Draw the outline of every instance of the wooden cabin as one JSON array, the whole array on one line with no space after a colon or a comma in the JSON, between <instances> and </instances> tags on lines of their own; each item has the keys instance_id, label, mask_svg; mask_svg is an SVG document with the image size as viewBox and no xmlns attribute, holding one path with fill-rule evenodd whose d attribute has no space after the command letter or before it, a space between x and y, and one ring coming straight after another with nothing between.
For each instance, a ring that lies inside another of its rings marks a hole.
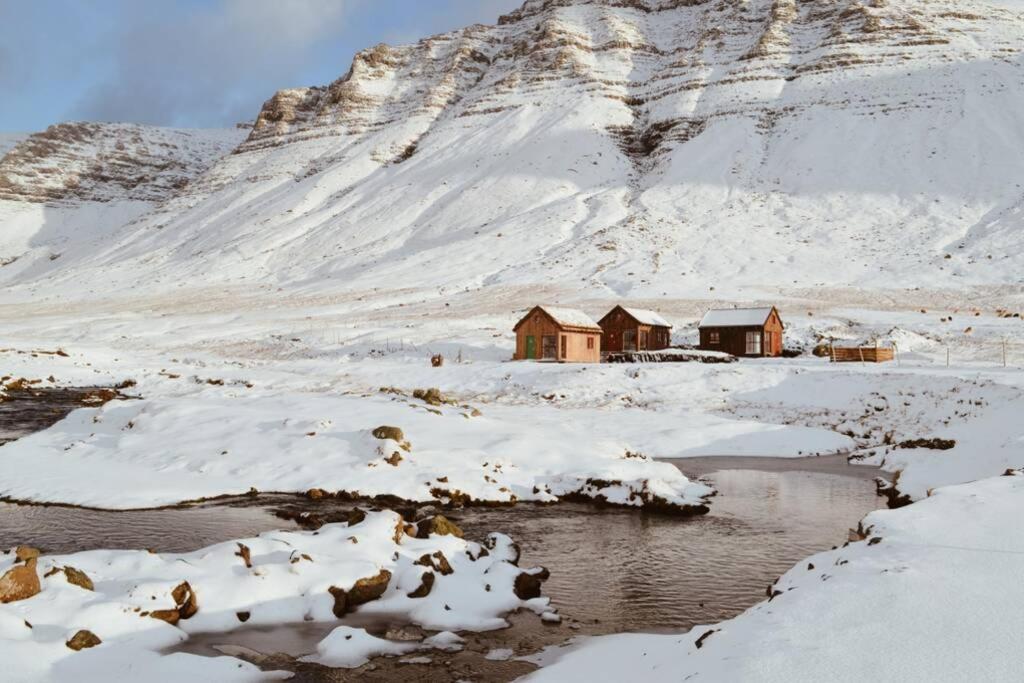
<instances>
[{"instance_id":1,"label":"wooden cabin","mask_svg":"<svg viewBox=\"0 0 1024 683\"><path fill-rule=\"evenodd\" d=\"M516 349L513 360L546 360L562 362L583 362L596 363L600 362L602 328L584 312L574 309L546 306L535 306L515 325L516 339Z\"/></svg>"},{"instance_id":2,"label":"wooden cabin","mask_svg":"<svg viewBox=\"0 0 1024 683\"><path fill-rule=\"evenodd\" d=\"M669 347L671 339L671 324L654 311L624 307L618 304L598 322L603 332L601 350L603 354L624 352L660 350Z\"/></svg>"},{"instance_id":3,"label":"wooden cabin","mask_svg":"<svg viewBox=\"0 0 1024 683\"><path fill-rule=\"evenodd\" d=\"M699 327L700 340L699 349L704 350L725 352L735 356L756 357L773 357L782 355L784 326L776 308L772 306L759 308L713 309L708 311L700 322Z\"/></svg>"}]
</instances>

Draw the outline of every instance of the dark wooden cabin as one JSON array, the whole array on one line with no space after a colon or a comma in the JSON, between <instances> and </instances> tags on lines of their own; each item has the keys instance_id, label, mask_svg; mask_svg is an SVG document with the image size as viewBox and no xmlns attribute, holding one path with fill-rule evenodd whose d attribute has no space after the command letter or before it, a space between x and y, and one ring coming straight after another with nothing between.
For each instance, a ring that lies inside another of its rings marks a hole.
<instances>
[{"instance_id":1,"label":"dark wooden cabin","mask_svg":"<svg viewBox=\"0 0 1024 683\"><path fill-rule=\"evenodd\" d=\"M516 349L513 360L548 360L562 362L600 362L600 354L602 329L585 312L574 309L546 306L535 306L515 325L516 339Z\"/></svg>"},{"instance_id":2,"label":"dark wooden cabin","mask_svg":"<svg viewBox=\"0 0 1024 683\"><path fill-rule=\"evenodd\" d=\"M601 349L603 354L638 351L659 350L667 348L671 340L671 324L654 311L624 307L618 304L598 322L603 332Z\"/></svg>"},{"instance_id":3,"label":"dark wooden cabin","mask_svg":"<svg viewBox=\"0 0 1024 683\"><path fill-rule=\"evenodd\" d=\"M782 355L783 333L784 327L776 307L757 308L713 309L707 312L699 324L700 343L699 348L704 350L725 352L736 356L755 357L773 357Z\"/></svg>"}]
</instances>

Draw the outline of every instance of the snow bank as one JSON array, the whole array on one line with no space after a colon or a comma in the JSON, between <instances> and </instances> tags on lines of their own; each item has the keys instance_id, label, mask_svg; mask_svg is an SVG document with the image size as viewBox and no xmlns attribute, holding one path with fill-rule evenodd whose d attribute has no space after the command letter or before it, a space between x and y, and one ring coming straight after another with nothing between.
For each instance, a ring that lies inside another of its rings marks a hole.
<instances>
[{"instance_id":1,"label":"snow bank","mask_svg":"<svg viewBox=\"0 0 1024 683\"><path fill-rule=\"evenodd\" d=\"M0 463L0 492L13 498L120 509L149 507L223 494L245 493L249 490L303 492L313 487L368 496L388 494L415 501L469 498L505 502L528 500L551 502L568 495L602 496L610 502L626 505L700 506L712 489L689 480L674 467L628 453L629 444L606 429L590 431L599 416L592 414L579 421L567 420L560 410L530 411L519 408L494 408L481 415L468 406L445 404L435 406L403 396L341 396L332 394L262 393L241 388L210 387L197 393L146 400L113 401L100 408L78 410L52 428L6 445ZM396 426L402 433L401 441L373 437L378 426Z\"/></svg>"},{"instance_id":2,"label":"snow bank","mask_svg":"<svg viewBox=\"0 0 1024 683\"><path fill-rule=\"evenodd\" d=\"M782 681L806 680L853 681L1019 680L1020 633L1024 630L1024 615L1018 607L1024 602L1024 527L1018 522L1024 505L1024 475L1016 474L938 490L931 498L898 510L873 512L863 522L866 540L811 557L789 571L770 589L774 597L734 619L712 626L700 626L683 635L624 634L590 639L564 650L549 650L542 659L550 664L525 679L531 682L577 680L606 681Z\"/></svg>"},{"instance_id":3,"label":"snow bank","mask_svg":"<svg viewBox=\"0 0 1024 683\"><path fill-rule=\"evenodd\" d=\"M344 524L329 524L314 532L272 532L183 554L157 554L144 551L98 550L18 562L13 551L0 558L0 575L16 567L31 567L41 582L41 591L34 596L0 605L0 657L9 680L113 680L141 670L158 680L188 674L207 680L253 680L261 675L257 669L236 659L163 653L198 633L225 633L244 626L333 621L357 607L362 614L406 615L410 621L432 630L489 630L507 626L501 615L524 606L539 613L549 610L547 598L520 599L516 594L518 550L507 536L492 533L484 546L446 534L417 539L405 534L401 517L393 512L377 512ZM372 654L397 654L406 650L343 625L319 644L317 660L335 666L355 666ZM83 628L98 637L101 643L75 652L66 643ZM453 647L452 633L413 647Z\"/></svg>"}]
</instances>

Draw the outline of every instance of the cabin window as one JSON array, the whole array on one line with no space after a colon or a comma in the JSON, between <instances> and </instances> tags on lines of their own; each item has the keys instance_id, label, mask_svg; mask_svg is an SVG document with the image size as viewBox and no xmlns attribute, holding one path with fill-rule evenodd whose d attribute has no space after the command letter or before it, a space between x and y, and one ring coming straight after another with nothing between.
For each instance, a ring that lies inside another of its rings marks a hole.
<instances>
[{"instance_id":1,"label":"cabin window","mask_svg":"<svg viewBox=\"0 0 1024 683\"><path fill-rule=\"evenodd\" d=\"M623 332L623 351L637 351L636 342L636 330L627 330Z\"/></svg>"},{"instance_id":2,"label":"cabin window","mask_svg":"<svg viewBox=\"0 0 1024 683\"><path fill-rule=\"evenodd\" d=\"M542 359L557 359L557 337L554 335L544 335L542 338Z\"/></svg>"},{"instance_id":3,"label":"cabin window","mask_svg":"<svg viewBox=\"0 0 1024 683\"><path fill-rule=\"evenodd\" d=\"M708 343L711 344L716 345L720 344L720 333L717 331L710 331L708 334Z\"/></svg>"},{"instance_id":4,"label":"cabin window","mask_svg":"<svg viewBox=\"0 0 1024 683\"><path fill-rule=\"evenodd\" d=\"M644 331L640 331L640 336L639 349L644 350L648 349L648 332Z\"/></svg>"},{"instance_id":5,"label":"cabin window","mask_svg":"<svg viewBox=\"0 0 1024 683\"><path fill-rule=\"evenodd\" d=\"M745 339L746 342L745 347L746 347L745 352L748 355L761 355L762 350L761 339L761 332L757 331L747 331Z\"/></svg>"},{"instance_id":6,"label":"cabin window","mask_svg":"<svg viewBox=\"0 0 1024 683\"><path fill-rule=\"evenodd\" d=\"M567 357L567 336L562 334L561 339L561 356L563 359Z\"/></svg>"},{"instance_id":7,"label":"cabin window","mask_svg":"<svg viewBox=\"0 0 1024 683\"><path fill-rule=\"evenodd\" d=\"M587 340L587 349L589 350L593 350L594 348L594 337L588 335Z\"/></svg>"}]
</instances>

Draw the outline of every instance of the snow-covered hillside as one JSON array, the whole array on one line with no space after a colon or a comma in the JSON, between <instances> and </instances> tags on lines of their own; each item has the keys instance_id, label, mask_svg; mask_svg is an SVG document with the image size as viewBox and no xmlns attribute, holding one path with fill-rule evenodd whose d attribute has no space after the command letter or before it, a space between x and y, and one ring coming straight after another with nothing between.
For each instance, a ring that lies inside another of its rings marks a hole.
<instances>
[{"instance_id":1,"label":"snow-covered hillside","mask_svg":"<svg viewBox=\"0 0 1024 683\"><path fill-rule=\"evenodd\" d=\"M265 104L246 143L157 210L85 248L75 259L42 263L27 272L0 270L0 280L9 285L44 280L162 289L168 279L191 283L308 283L322 289L388 287L455 288L552 282L565 292L633 296L722 296L734 298L828 286L878 290L897 287L945 288L1023 283L1019 241L1024 175L1021 40L1024 15L1006 2L901 0L829 1L531 0L493 26L473 26L403 47L378 46L359 53L348 73L327 87L281 90Z\"/></svg>"},{"instance_id":2,"label":"snow-covered hillside","mask_svg":"<svg viewBox=\"0 0 1024 683\"><path fill-rule=\"evenodd\" d=\"M185 188L216 161L232 150L246 134L243 130L179 130L127 124L87 123L62 123L30 136L5 136L0 139L0 256L1 276L8 281L30 280L42 273L69 269L76 259L87 256L115 240L119 229Z\"/></svg>"}]
</instances>

